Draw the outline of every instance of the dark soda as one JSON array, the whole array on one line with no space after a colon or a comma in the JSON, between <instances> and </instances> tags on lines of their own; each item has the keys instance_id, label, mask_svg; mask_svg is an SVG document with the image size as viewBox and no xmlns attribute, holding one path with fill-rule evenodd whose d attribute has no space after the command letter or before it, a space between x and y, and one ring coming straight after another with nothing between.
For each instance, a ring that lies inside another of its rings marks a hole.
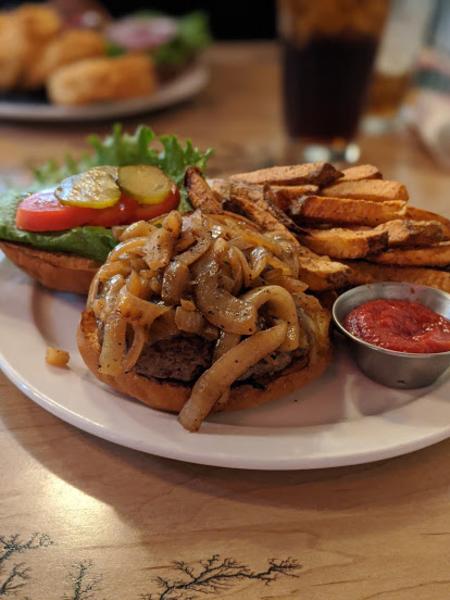
<instances>
[{"instance_id":1,"label":"dark soda","mask_svg":"<svg viewBox=\"0 0 450 600\"><path fill-rule=\"evenodd\" d=\"M359 35L334 37L315 35L304 45L298 46L290 41L282 40L284 118L289 136L294 139L303 139L326 142L337 139L350 140L355 136L359 120L365 101L378 42L375 37Z\"/></svg>"}]
</instances>

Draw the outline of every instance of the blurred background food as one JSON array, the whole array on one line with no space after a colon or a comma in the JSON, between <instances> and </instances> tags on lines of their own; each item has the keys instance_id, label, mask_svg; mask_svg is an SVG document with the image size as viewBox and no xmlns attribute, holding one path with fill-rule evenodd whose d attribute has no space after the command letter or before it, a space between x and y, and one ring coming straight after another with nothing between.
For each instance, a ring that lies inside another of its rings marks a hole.
<instances>
[{"instance_id":1,"label":"blurred background food","mask_svg":"<svg viewBox=\"0 0 450 600\"><path fill-rule=\"evenodd\" d=\"M149 95L156 90L161 82L175 76L195 60L201 50L209 44L210 39L206 16L201 12L190 13L179 18L170 17L158 12L145 10L114 20L105 5L94 2L60 2L47 3L21 3L0 12L0 90L9 94L7 98L24 98L24 93L35 92L27 97L40 99L39 92L46 91L48 100L61 105L80 105Z\"/></svg>"}]
</instances>

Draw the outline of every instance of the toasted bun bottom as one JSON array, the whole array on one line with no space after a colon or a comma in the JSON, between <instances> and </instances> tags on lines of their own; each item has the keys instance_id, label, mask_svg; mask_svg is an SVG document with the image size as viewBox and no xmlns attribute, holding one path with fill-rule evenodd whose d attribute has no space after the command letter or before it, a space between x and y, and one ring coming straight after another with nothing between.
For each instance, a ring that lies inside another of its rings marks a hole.
<instances>
[{"instance_id":1,"label":"toasted bun bottom","mask_svg":"<svg viewBox=\"0 0 450 600\"><path fill-rule=\"evenodd\" d=\"M8 258L18 267L47 288L65 292L70 292L87 295L91 281L100 265L96 261L63 253L52 252L35 249L30 246L8 242L1 242L0 247Z\"/></svg>"},{"instance_id":2,"label":"toasted bun bottom","mask_svg":"<svg viewBox=\"0 0 450 600\"><path fill-rule=\"evenodd\" d=\"M121 392L141 401L152 408L177 413L181 410L191 393L191 387L147 378L131 372L114 377L101 374L98 369L100 346L98 342L96 320L92 311L84 311L82 316L77 335L78 348L86 364L96 377ZM266 402L279 398L295 391L321 375L331 360L331 347L327 341L314 363L307 366L293 365L286 369L263 389L257 389L250 385L242 385L231 390L230 398L223 410L236 410L253 407Z\"/></svg>"}]
</instances>

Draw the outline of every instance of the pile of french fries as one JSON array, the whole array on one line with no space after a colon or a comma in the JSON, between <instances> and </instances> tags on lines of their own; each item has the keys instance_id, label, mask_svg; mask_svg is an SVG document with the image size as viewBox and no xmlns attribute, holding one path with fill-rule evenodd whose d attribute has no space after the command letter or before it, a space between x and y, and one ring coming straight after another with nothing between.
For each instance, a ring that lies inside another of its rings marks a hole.
<instances>
[{"instance_id":1,"label":"pile of french fries","mask_svg":"<svg viewBox=\"0 0 450 600\"><path fill-rule=\"evenodd\" d=\"M308 163L294 166L279 166L231 176L226 179L203 180L199 173L192 171L187 175L186 182L190 199L193 205L212 212L227 210L238 212L269 230L277 230L296 237L301 277L313 292L341 291L352 286L380 281L399 281L426 285L450 292L450 220L440 215L410 206L407 188L399 182L383 179L379 170L373 165L360 165L339 171L327 163Z\"/></svg>"}]
</instances>

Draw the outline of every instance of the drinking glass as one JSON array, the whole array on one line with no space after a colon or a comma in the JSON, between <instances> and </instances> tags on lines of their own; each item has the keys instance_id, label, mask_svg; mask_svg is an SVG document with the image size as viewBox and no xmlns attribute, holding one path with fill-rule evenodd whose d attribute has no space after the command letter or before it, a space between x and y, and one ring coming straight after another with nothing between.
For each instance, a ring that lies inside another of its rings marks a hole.
<instances>
[{"instance_id":1,"label":"drinking glass","mask_svg":"<svg viewBox=\"0 0 450 600\"><path fill-rule=\"evenodd\" d=\"M281 46L282 64L283 114L289 141L288 155L297 160L329 160L355 162L359 157L359 148L354 142L365 101L378 44L389 7L389 0L278 0L278 27Z\"/></svg>"}]
</instances>

